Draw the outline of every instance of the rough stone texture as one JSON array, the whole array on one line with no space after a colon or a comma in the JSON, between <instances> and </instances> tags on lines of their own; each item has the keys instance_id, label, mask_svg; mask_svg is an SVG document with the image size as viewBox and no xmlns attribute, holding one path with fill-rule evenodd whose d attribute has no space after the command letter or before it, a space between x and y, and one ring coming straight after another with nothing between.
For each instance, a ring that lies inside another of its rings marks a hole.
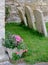
<instances>
[{"instance_id":1,"label":"rough stone texture","mask_svg":"<svg viewBox=\"0 0 48 65\"><path fill-rule=\"evenodd\" d=\"M32 9L28 6L25 6L25 13L27 17L28 21L27 19L29 27L35 29L36 29L35 26L35 21Z\"/></svg>"},{"instance_id":2,"label":"rough stone texture","mask_svg":"<svg viewBox=\"0 0 48 65\"><path fill-rule=\"evenodd\" d=\"M4 29L5 31L4 27L5 23L4 18L5 20L5 7L4 9L5 5L5 0L0 0L0 39L5 37L5 36L4 32L5 33Z\"/></svg>"},{"instance_id":3,"label":"rough stone texture","mask_svg":"<svg viewBox=\"0 0 48 65\"><path fill-rule=\"evenodd\" d=\"M0 31L0 39L5 38L5 28L2 28L1 26Z\"/></svg>"},{"instance_id":4,"label":"rough stone texture","mask_svg":"<svg viewBox=\"0 0 48 65\"><path fill-rule=\"evenodd\" d=\"M1 62L0 65L14 65L12 64L8 61L4 61L6 62Z\"/></svg>"},{"instance_id":5,"label":"rough stone texture","mask_svg":"<svg viewBox=\"0 0 48 65\"><path fill-rule=\"evenodd\" d=\"M40 62L42 63L37 63L33 65L48 65L48 62Z\"/></svg>"},{"instance_id":6,"label":"rough stone texture","mask_svg":"<svg viewBox=\"0 0 48 65\"><path fill-rule=\"evenodd\" d=\"M10 15L8 19L6 20L8 21L17 22L15 21L20 22L21 21L18 15L17 5L18 6L19 6L18 3L15 2L15 0L5 0L6 7L10 7Z\"/></svg>"},{"instance_id":7,"label":"rough stone texture","mask_svg":"<svg viewBox=\"0 0 48 65\"><path fill-rule=\"evenodd\" d=\"M38 9L39 10L34 10L33 13L34 11L34 15L36 23L36 28L38 32L43 33L47 38L47 32L45 23L44 18L42 11Z\"/></svg>"},{"instance_id":8,"label":"rough stone texture","mask_svg":"<svg viewBox=\"0 0 48 65\"><path fill-rule=\"evenodd\" d=\"M5 52L5 49L2 45L0 48L0 62L6 61L10 59L9 58Z\"/></svg>"},{"instance_id":9,"label":"rough stone texture","mask_svg":"<svg viewBox=\"0 0 48 65\"><path fill-rule=\"evenodd\" d=\"M12 54L18 52L19 52L19 56L21 57L23 53L23 49L18 50L17 48L11 49L7 48L6 50L10 59L12 59Z\"/></svg>"},{"instance_id":10,"label":"rough stone texture","mask_svg":"<svg viewBox=\"0 0 48 65\"><path fill-rule=\"evenodd\" d=\"M37 7L37 8L41 6L38 6L39 3L41 2L41 0L5 0L5 4L6 4L6 6L10 6L11 10L10 10L10 17L8 18L8 21L20 21L20 19L18 15L17 7L22 7L23 8L23 6L26 5L24 3L28 3L28 5L32 4L32 6L31 6L34 10ZM48 3L48 1L47 0L42 0L44 2ZM34 5L33 3L35 3ZM37 4L38 1L38 4ZM31 3L29 4L29 3ZM36 4L36 5L35 4ZM35 7L34 7L35 6ZM47 7L48 7L48 6Z\"/></svg>"},{"instance_id":11,"label":"rough stone texture","mask_svg":"<svg viewBox=\"0 0 48 65\"><path fill-rule=\"evenodd\" d=\"M17 50L17 48L11 49L7 48L6 50L8 53L9 58L12 59L12 53L15 53Z\"/></svg>"}]
</instances>

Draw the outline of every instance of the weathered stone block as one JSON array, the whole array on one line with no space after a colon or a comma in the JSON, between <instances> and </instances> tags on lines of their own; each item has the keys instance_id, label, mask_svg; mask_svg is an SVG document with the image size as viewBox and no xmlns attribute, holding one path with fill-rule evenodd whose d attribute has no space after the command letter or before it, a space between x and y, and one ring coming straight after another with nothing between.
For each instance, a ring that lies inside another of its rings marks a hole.
<instances>
[{"instance_id":1,"label":"weathered stone block","mask_svg":"<svg viewBox=\"0 0 48 65\"><path fill-rule=\"evenodd\" d=\"M1 45L0 50L0 62L8 61L9 59L9 58L5 52L4 46L3 48Z\"/></svg>"}]
</instances>

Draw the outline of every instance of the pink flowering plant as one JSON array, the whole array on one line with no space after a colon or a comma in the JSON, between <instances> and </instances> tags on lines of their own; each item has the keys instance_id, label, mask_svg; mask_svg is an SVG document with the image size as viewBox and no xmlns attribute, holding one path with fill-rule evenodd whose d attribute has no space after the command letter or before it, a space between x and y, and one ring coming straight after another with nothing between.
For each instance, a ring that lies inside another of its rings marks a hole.
<instances>
[{"instance_id":1,"label":"pink flowering plant","mask_svg":"<svg viewBox=\"0 0 48 65\"><path fill-rule=\"evenodd\" d=\"M23 57L24 57L28 50L26 48L25 50L17 51L17 52L12 54L12 60L17 60Z\"/></svg>"},{"instance_id":2,"label":"pink flowering plant","mask_svg":"<svg viewBox=\"0 0 48 65\"><path fill-rule=\"evenodd\" d=\"M11 34L10 32L6 34L5 44L4 45L6 48L12 48L12 49L17 48L19 50L13 53L12 57L13 56L13 59L15 59L16 58L17 59L17 58L21 58L23 56L24 53L27 53L28 50L27 49L26 45L25 45L24 41L20 35ZM16 58L16 57L18 57Z\"/></svg>"},{"instance_id":3,"label":"pink flowering plant","mask_svg":"<svg viewBox=\"0 0 48 65\"><path fill-rule=\"evenodd\" d=\"M18 35L13 35L13 37L15 41L14 42L16 46L17 46L22 43L23 43L23 39Z\"/></svg>"},{"instance_id":4,"label":"pink flowering plant","mask_svg":"<svg viewBox=\"0 0 48 65\"><path fill-rule=\"evenodd\" d=\"M15 35L15 41L16 39L17 43L19 43L24 40L18 35Z\"/></svg>"}]
</instances>

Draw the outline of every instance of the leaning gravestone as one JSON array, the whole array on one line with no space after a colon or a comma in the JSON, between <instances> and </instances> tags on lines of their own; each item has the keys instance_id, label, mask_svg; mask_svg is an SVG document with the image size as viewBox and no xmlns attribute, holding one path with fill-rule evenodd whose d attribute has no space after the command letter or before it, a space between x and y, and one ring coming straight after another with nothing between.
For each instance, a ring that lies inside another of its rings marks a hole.
<instances>
[{"instance_id":1,"label":"leaning gravestone","mask_svg":"<svg viewBox=\"0 0 48 65\"><path fill-rule=\"evenodd\" d=\"M25 6L25 13L27 17L28 20L27 20L29 28L37 29L35 27L35 21L32 9L31 10L30 6Z\"/></svg>"},{"instance_id":2,"label":"leaning gravestone","mask_svg":"<svg viewBox=\"0 0 48 65\"><path fill-rule=\"evenodd\" d=\"M27 23L26 18L24 12L21 7L17 7L19 14L20 19L21 17L21 21L23 21L25 25L26 27L27 25Z\"/></svg>"},{"instance_id":3,"label":"leaning gravestone","mask_svg":"<svg viewBox=\"0 0 48 65\"><path fill-rule=\"evenodd\" d=\"M42 11L38 9L39 10L34 10L33 13L34 11L34 15L36 23L36 28L38 32L43 33L47 38L47 32L45 23L44 16Z\"/></svg>"}]
</instances>

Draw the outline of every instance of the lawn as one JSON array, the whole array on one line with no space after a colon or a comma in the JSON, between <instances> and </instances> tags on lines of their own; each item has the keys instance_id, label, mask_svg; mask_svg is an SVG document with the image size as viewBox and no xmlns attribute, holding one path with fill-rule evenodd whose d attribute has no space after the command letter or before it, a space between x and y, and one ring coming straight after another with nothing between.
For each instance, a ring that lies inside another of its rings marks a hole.
<instances>
[{"instance_id":1,"label":"lawn","mask_svg":"<svg viewBox=\"0 0 48 65\"><path fill-rule=\"evenodd\" d=\"M42 62L48 62L48 38L46 38L42 35L36 31L32 30L34 29L28 29L30 28L26 27L23 25L12 23L10 24L6 24L5 29L6 27L6 31L8 31L12 33L13 34L17 34L21 36L24 40L24 42L27 46L28 50L28 53L26 57L24 57L24 60L29 63L33 63Z\"/></svg>"}]
</instances>

